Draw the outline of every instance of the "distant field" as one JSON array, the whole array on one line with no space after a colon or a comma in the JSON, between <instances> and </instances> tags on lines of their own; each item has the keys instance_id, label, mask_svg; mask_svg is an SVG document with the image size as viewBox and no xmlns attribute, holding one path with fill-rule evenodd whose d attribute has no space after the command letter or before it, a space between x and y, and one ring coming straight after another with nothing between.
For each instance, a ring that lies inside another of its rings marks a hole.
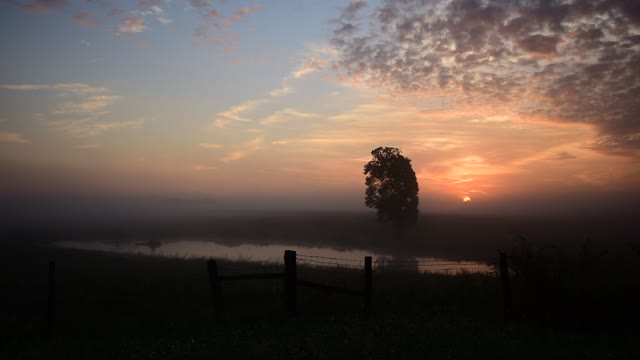
<instances>
[{"instance_id":1,"label":"distant field","mask_svg":"<svg viewBox=\"0 0 640 360\"><path fill-rule=\"evenodd\" d=\"M374 213L324 213L284 213L268 215L250 214L242 216L194 216L103 218L63 217L56 220L49 219L13 221L4 225L0 236L9 239L21 239L28 242L50 242L64 240L97 240L116 241L130 239L147 239L155 238L161 241L184 238L213 239L217 242L230 245L243 243L258 244L298 244L310 246L327 246L339 249L360 249L405 256L429 256L452 259L494 258L499 249L507 249L517 244L523 238L536 245L558 247L571 253L578 252L586 242L599 249L617 252L627 252L638 245L634 219L616 218L536 218L458 215L422 214L415 228L406 229L402 241L397 241L397 235L390 227L376 223Z\"/></svg>"}]
</instances>

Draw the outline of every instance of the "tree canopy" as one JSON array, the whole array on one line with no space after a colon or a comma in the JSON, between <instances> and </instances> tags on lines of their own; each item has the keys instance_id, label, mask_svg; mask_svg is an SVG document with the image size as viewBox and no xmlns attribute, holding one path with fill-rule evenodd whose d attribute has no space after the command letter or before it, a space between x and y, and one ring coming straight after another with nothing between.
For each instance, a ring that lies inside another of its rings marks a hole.
<instances>
[{"instance_id":1,"label":"tree canopy","mask_svg":"<svg viewBox=\"0 0 640 360\"><path fill-rule=\"evenodd\" d=\"M383 222L391 222L395 227L402 228L408 224L414 224L417 220L419 199L418 194L419 189L416 177L411 165L411 160L404 156L398 148L388 147L378 147L371 152L373 159L365 165L364 172L366 179L365 183L367 186L365 200L365 206L372 208L376 208L378 221Z\"/></svg>"}]
</instances>

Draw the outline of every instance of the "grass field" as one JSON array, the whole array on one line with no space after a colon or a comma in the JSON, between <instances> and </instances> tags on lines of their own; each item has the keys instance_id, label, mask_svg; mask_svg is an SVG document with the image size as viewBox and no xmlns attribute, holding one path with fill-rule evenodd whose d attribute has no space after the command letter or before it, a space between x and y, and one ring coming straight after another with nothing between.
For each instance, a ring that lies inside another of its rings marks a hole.
<instances>
[{"instance_id":1,"label":"grass field","mask_svg":"<svg viewBox=\"0 0 640 360\"><path fill-rule=\"evenodd\" d=\"M514 304L509 321L505 321L500 285L494 275L467 274L452 276L384 270L374 272L374 314L370 320L361 319L362 299L308 289L299 289L299 316L290 319L282 309L282 280L270 280L227 283L223 285L228 326L216 326L212 319L211 297L205 259L178 259L90 252L39 245L26 246L12 242L3 242L0 254L2 317L0 359L62 358L121 359L257 358L329 359L342 358L402 359L406 358L497 359L608 359L637 358L640 354L635 343L637 337L640 257L622 259L591 252L588 246L575 256L531 247L524 243L510 252ZM298 276L302 279L351 288L361 288L363 283L361 270L308 268L300 266ZM53 338L42 338L46 311L48 261L56 260L56 300ZM220 274L282 271L282 266L219 261Z\"/></svg>"}]
</instances>

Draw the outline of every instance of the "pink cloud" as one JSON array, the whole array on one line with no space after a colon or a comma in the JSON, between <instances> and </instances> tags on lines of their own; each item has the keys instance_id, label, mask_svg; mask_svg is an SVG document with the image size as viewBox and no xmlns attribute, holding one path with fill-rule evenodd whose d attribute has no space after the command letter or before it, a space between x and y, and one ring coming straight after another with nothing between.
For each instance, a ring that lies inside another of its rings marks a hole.
<instances>
[{"instance_id":1,"label":"pink cloud","mask_svg":"<svg viewBox=\"0 0 640 360\"><path fill-rule=\"evenodd\" d=\"M145 21L144 17L140 16L126 16L121 22L118 28L118 33L137 33L142 32L146 30Z\"/></svg>"},{"instance_id":2,"label":"pink cloud","mask_svg":"<svg viewBox=\"0 0 640 360\"><path fill-rule=\"evenodd\" d=\"M24 10L32 12L47 12L53 9L64 7L68 4L68 0L35 0L35 1L21 6Z\"/></svg>"}]
</instances>

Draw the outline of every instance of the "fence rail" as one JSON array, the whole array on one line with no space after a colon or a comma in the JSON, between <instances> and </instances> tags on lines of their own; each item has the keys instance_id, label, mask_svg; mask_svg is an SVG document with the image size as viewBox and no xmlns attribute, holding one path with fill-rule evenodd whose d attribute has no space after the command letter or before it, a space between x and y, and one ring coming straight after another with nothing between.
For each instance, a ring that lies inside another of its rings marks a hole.
<instances>
[{"instance_id":1,"label":"fence rail","mask_svg":"<svg viewBox=\"0 0 640 360\"><path fill-rule=\"evenodd\" d=\"M284 307L287 312L293 316L295 316L297 312L298 297L297 292L298 287L305 287L342 294L363 297L363 306L364 316L368 317L371 308L372 278L372 258L369 256L365 257L363 261L356 260L364 265L364 285L362 289L353 289L345 288L298 279L297 274L297 256L296 251L286 250L284 254L284 273L243 274L222 276L218 274L217 263L214 259L208 260L208 268L212 297L212 305L214 308L214 317L217 322L224 323L226 319L224 312L224 299L221 284L224 281L255 280L280 279L284 279ZM310 263L329 264L334 264L333 262L314 260L307 258L337 259L320 256L302 255L308 259L301 259L304 262ZM347 260L356 261L352 259L339 259L343 261ZM346 264L350 266L357 266L353 264Z\"/></svg>"}]
</instances>

